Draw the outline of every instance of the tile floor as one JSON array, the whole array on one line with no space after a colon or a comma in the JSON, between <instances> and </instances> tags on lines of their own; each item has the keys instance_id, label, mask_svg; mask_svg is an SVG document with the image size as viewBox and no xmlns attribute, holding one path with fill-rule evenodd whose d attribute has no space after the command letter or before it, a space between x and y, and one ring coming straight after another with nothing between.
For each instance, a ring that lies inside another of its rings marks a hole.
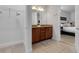
<instances>
[{"instance_id":1,"label":"tile floor","mask_svg":"<svg viewBox=\"0 0 79 59\"><path fill-rule=\"evenodd\" d=\"M11 46L4 48L0 48L0 53L24 53L25 51L24 44L22 43L20 44L19 44Z\"/></svg>"},{"instance_id":2,"label":"tile floor","mask_svg":"<svg viewBox=\"0 0 79 59\"><path fill-rule=\"evenodd\" d=\"M58 42L51 39L39 42L40 43L33 44L33 53L74 53L75 51L75 46L74 45L75 41L75 37L73 36L66 35L62 35L61 37L61 41ZM4 48L0 48L0 53L24 53L25 51L24 44L22 43L20 44L18 44L10 47Z\"/></svg>"},{"instance_id":3,"label":"tile floor","mask_svg":"<svg viewBox=\"0 0 79 59\"><path fill-rule=\"evenodd\" d=\"M61 41L58 42L51 39L44 41L42 41L38 43L33 44L33 53L75 53L75 45L74 47L75 41L75 36L63 35L61 37Z\"/></svg>"}]
</instances>

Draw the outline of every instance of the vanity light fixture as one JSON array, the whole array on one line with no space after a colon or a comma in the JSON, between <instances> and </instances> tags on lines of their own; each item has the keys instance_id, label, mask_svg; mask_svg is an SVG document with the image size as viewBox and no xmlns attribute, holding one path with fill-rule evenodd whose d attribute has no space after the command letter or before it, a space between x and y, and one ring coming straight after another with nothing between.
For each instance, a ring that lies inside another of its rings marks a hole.
<instances>
[{"instance_id":1,"label":"vanity light fixture","mask_svg":"<svg viewBox=\"0 0 79 59\"><path fill-rule=\"evenodd\" d=\"M32 8L33 10L37 10L37 9L34 5Z\"/></svg>"},{"instance_id":2,"label":"vanity light fixture","mask_svg":"<svg viewBox=\"0 0 79 59\"><path fill-rule=\"evenodd\" d=\"M40 11L44 11L45 10L41 7L32 6L32 10Z\"/></svg>"},{"instance_id":3,"label":"vanity light fixture","mask_svg":"<svg viewBox=\"0 0 79 59\"><path fill-rule=\"evenodd\" d=\"M36 10L40 11L44 11L44 9L40 7Z\"/></svg>"}]
</instances>

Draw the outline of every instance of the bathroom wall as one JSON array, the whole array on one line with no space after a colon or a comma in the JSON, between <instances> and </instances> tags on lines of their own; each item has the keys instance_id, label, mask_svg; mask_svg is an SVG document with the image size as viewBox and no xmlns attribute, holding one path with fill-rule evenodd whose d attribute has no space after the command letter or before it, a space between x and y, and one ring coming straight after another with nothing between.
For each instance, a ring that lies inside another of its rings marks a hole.
<instances>
[{"instance_id":1,"label":"bathroom wall","mask_svg":"<svg viewBox=\"0 0 79 59\"><path fill-rule=\"evenodd\" d=\"M0 8L0 46L5 45L7 45L8 43L8 45L20 42L22 42L24 38L23 36L25 35L23 35L24 23L25 15L24 17L25 13L25 6L23 5L1 5Z\"/></svg>"},{"instance_id":2,"label":"bathroom wall","mask_svg":"<svg viewBox=\"0 0 79 59\"><path fill-rule=\"evenodd\" d=\"M24 46L25 52L32 52L32 35L31 37L32 33L31 35L32 31L32 11L31 6L27 5L29 6L25 5L27 6L23 5L0 5L0 48L4 48L9 46L21 43L24 43L25 48Z\"/></svg>"},{"instance_id":3,"label":"bathroom wall","mask_svg":"<svg viewBox=\"0 0 79 59\"><path fill-rule=\"evenodd\" d=\"M33 12L32 10L32 25L37 25L38 21L37 20L37 12Z\"/></svg>"},{"instance_id":4,"label":"bathroom wall","mask_svg":"<svg viewBox=\"0 0 79 59\"><path fill-rule=\"evenodd\" d=\"M59 41L60 41L60 12L59 14L60 9L59 6L58 6L52 5L54 6L48 6L47 11L47 24L49 24L53 26L53 39Z\"/></svg>"},{"instance_id":5,"label":"bathroom wall","mask_svg":"<svg viewBox=\"0 0 79 59\"><path fill-rule=\"evenodd\" d=\"M44 11L40 12L41 15L40 20L40 24L47 24L47 6L42 8L44 8Z\"/></svg>"}]
</instances>

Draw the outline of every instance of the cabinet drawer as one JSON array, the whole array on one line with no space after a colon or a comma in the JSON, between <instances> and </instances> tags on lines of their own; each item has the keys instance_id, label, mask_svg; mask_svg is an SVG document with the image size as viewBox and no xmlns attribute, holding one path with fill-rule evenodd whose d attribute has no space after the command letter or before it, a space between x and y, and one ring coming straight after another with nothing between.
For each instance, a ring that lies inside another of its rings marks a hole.
<instances>
[{"instance_id":1,"label":"cabinet drawer","mask_svg":"<svg viewBox=\"0 0 79 59\"><path fill-rule=\"evenodd\" d=\"M46 39L53 37L52 36L52 27L47 27L46 30Z\"/></svg>"},{"instance_id":2,"label":"cabinet drawer","mask_svg":"<svg viewBox=\"0 0 79 59\"><path fill-rule=\"evenodd\" d=\"M41 27L40 32L40 37L41 39L39 40L44 40L46 36L46 31L45 27Z\"/></svg>"}]
</instances>

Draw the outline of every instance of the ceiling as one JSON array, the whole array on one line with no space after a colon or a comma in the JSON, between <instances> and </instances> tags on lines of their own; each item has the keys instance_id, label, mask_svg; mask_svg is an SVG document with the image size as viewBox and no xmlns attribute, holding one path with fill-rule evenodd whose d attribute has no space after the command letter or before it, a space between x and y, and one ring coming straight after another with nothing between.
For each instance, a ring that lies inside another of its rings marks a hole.
<instances>
[{"instance_id":1,"label":"ceiling","mask_svg":"<svg viewBox=\"0 0 79 59\"><path fill-rule=\"evenodd\" d=\"M75 6L73 5L62 5L61 4L60 9L67 12L71 12L75 11Z\"/></svg>"},{"instance_id":2,"label":"ceiling","mask_svg":"<svg viewBox=\"0 0 79 59\"><path fill-rule=\"evenodd\" d=\"M73 5L60 5L60 9L63 11L68 12L74 12L75 10L75 6ZM45 9L49 6L47 5L34 5L32 6L41 7Z\"/></svg>"}]
</instances>

